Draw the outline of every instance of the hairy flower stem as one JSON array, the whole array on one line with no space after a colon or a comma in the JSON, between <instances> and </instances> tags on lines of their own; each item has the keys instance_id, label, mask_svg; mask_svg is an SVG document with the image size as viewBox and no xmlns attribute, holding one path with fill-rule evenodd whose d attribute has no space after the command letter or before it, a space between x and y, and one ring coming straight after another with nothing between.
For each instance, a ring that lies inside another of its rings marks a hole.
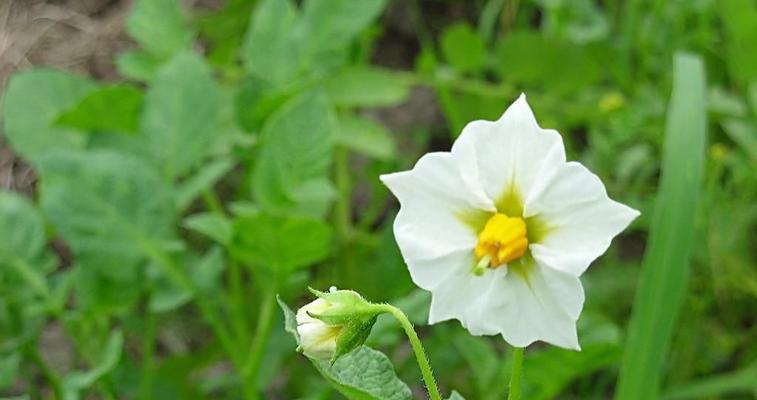
<instances>
[{"instance_id":1,"label":"hairy flower stem","mask_svg":"<svg viewBox=\"0 0 757 400\"><path fill-rule=\"evenodd\" d=\"M513 350L513 361L512 370L509 387L508 400L519 400L520 398L521 381L522 371L522 367L524 355L524 348L516 347Z\"/></svg>"},{"instance_id":2,"label":"hairy flower stem","mask_svg":"<svg viewBox=\"0 0 757 400\"><path fill-rule=\"evenodd\" d=\"M408 337L410 343L414 353L430 398L432 400L442 400L440 393L438 388L428 359L422 344L417 334L414 329L412 324L404 313L400 309L389 304L378 304L377 306L381 311L389 313L397 319Z\"/></svg>"}]
</instances>

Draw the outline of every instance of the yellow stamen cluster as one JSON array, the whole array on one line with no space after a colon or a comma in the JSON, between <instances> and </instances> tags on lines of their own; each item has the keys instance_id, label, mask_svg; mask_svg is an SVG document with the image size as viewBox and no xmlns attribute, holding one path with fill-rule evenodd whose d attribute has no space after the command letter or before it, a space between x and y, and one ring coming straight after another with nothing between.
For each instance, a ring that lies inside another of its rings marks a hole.
<instances>
[{"instance_id":1,"label":"yellow stamen cluster","mask_svg":"<svg viewBox=\"0 0 757 400\"><path fill-rule=\"evenodd\" d=\"M475 253L478 263L475 269L477 273L483 273L483 268L496 268L511 261L518 259L524 255L528 247L528 242L526 224L522 218L516 217L510 217L501 213L495 213L487 222L479 235L478 242L475 249Z\"/></svg>"}]
</instances>

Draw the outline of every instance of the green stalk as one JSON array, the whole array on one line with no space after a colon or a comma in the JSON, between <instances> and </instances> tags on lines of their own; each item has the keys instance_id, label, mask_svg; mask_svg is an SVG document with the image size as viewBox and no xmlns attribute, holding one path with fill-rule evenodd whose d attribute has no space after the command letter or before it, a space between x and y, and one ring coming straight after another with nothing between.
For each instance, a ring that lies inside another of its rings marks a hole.
<instances>
[{"instance_id":1,"label":"green stalk","mask_svg":"<svg viewBox=\"0 0 757 400\"><path fill-rule=\"evenodd\" d=\"M400 309L389 304L379 304L375 306L381 311L389 313L397 319L407 336L414 353L430 398L432 400L442 400L440 393L438 388L428 359L422 344L417 334L414 329L412 324L404 313Z\"/></svg>"},{"instance_id":2,"label":"green stalk","mask_svg":"<svg viewBox=\"0 0 757 400\"><path fill-rule=\"evenodd\" d=\"M509 391L508 396L508 400L520 400L521 384L521 380L523 367L522 367L524 355L524 348L516 347L513 350L513 359L512 372L510 378Z\"/></svg>"},{"instance_id":3,"label":"green stalk","mask_svg":"<svg viewBox=\"0 0 757 400\"><path fill-rule=\"evenodd\" d=\"M249 334L245 310L242 286L242 270L239 263L232 257L229 261L229 274L228 278L231 295L231 301L232 313L234 316L233 323L239 343L246 344L249 340Z\"/></svg>"},{"instance_id":4,"label":"green stalk","mask_svg":"<svg viewBox=\"0 0 757 400\"><path fill-rule=\"evenodd\" d=\"M352 235L351 194L352 185L350 175L349 154L348 150L342 147L338 147L335 151L334 157L335 169L335 181L338 193L335 205L335 224L339 237L343 241L347 241Z\"/></svg>"},{"instance_id":5,"label":"green stalk","mask_svg":"<svg viewBox=\"0 0 757 400\"><path fill-rule=\"evenodd\" d=\"M44 276L35 270L24 260L20 258L16 258L11 260L9 264L27 283L30 287L40 295L43 299L49 299L51 295L50 291Z\"/></svg>"},{"instance_id":6,"label":"green stalk","mask_svg":"<svg viewBox=\"0 0 757 400\"><path fill-rule=\"evenodd\" d=\"M143 250L147 256L163 269L167 276L183 289L188 291L194 295L197 304L204 318L210 325L224 350L229 356L232 361L237 367L241 366L241 360L238 354L237 348L230 336L229 331L212 305L180 266L154 242L140 237Z\"/></svg>"},{"instance_id":7,"label":"green stalk","mask_svg":"<svg viewBox=\"0 0 757 400\"><path fill-rule=\"evenodd\" d=\"M145 331L142 345L143 349L139 394L139 399L146 400L151 399L152 391L154 369L155 349L156 343L157 319L155 313L147 311Z\"/></svg>"},{"instance_id":8,"label":"green stalk","mask_svg":"<svg viewBox=\"0 0 757 400\"><path fill-rule=\"evenodd\" d=\"M248 399L258 399L258 390L256 381L258 373L270 334L272 324L275 313L276 298L274 294L276 290L272 290L265 293L260 306L256 329L246 361L242 370L243 385L245 388L245 397Z\"/></svg>"},{"instance_id":9,"label":"green stalk","mask_svg":"<svg viewBox=\"0 0 757 400\"><path fill-rule=\"evenodd\" d=\"M214 213L221 216L225 216L226 213L220 200L218 196L212 189L207 189L202 192L202 196L205 203L209 210Z\"/></svg>"},{"instance_id":10,"label":"green stalk","mask_svg":"<svg viewBox=\"0 0 757 400\"><path fill-rule=\"evenodd\" d=\"M231 308L231 312L234 317L232 323L237 342L243 345L247 343L249 339L249 332L246 323L247 319L244 313L244 301L242 287L242 272L239 263L230 257L229 264L228 284L231 294L230 304ZM218 216L224 218L228 218L229 216L224 208L220 198L214 190L207 189L202 192L203 199L209 211Z\"/></svg>"},{"instance_id":11,"label":"green stalk","mask_svg":"<svg viewBox=\"0 0 757 400\"><path fill-rule=\"evenodd\" d=\"M42 374L52 387L54 398L60 400L64 398L64 395L62 381L58 374L52 369L41 355L38 348L38 344L34 341L25 348L25 352L27 355L39 369Z\"/></svg>"}]
</instances>

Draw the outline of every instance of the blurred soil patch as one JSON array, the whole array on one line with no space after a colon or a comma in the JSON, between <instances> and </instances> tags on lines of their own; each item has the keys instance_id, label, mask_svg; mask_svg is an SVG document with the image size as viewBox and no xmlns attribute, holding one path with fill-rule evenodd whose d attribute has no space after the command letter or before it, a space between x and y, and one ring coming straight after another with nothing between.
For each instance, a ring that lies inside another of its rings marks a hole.
<instances>
[{"instance_id":1,"label":"blurred soil patch","mask_svg":"<svg viewBox=\"0 0 757 400\"><path fill-rule=\"evenodd\" d=\"M16 71L28 69L34 66L50 66L64 69L105 80L113 80L118 77L113 61L115 55L131 45L124 32L124 24L131 1L117 0L78 0L56 1L26 0L2 0L0 4L0 93L4 93L5 86L10 76ZM31 194L36 179L32 169L14 155L0 138L0 188Z\"/></svg>"}]
</instances>

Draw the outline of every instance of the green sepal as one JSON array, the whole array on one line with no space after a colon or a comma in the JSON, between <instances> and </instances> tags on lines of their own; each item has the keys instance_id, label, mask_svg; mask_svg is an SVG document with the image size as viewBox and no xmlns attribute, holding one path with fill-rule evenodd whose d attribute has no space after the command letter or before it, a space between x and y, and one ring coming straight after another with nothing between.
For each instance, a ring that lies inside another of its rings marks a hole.
<instances>
[{"instance_id":1,"label":"green sepal","mask_svg":"<svg viewBox=\"0 0 757 400\"><path fill-rule=\"evenodd\" d=\"M371 330L377 319L378 313L371 318L367 319L362 318L356 319L344 325L343 329L336 339L336 350L330 361L332 366L340 357L349 353L364 344L370 334Z\"/></svg>"},{"instance_id":2,"label":"green sepal","mask_svg":"<svg viewBox=\"0 0 757 400\"><path fill-rule=\"evenodd\" d=\"M308 313L311 317L316 318L331 326L342 326L342 330L336 338L336 350L330 361L331 365L340 357L361 346L367 339L378 316L384 312L380 308L364 299L359 293L349 290L336 290L324 292L309 288L313 294L331 304L324 312L318 314Z\"/></svg>"},{"instance_id":3,"label":"green sepal","mask_svg":"<svg viewBox=\"0 0 757 400\"><path fill-rule=\"evenodd\" d=\"M316 318L331 326L348 324L357 319L365 321L382 313L375 305L369 302L356 292L349 290L338 290L327 292L323 292L310 288L309 289L312 293L330 304L327 310L318 314L308 313L311 317Z\"/></svg>"}]
</instances>

